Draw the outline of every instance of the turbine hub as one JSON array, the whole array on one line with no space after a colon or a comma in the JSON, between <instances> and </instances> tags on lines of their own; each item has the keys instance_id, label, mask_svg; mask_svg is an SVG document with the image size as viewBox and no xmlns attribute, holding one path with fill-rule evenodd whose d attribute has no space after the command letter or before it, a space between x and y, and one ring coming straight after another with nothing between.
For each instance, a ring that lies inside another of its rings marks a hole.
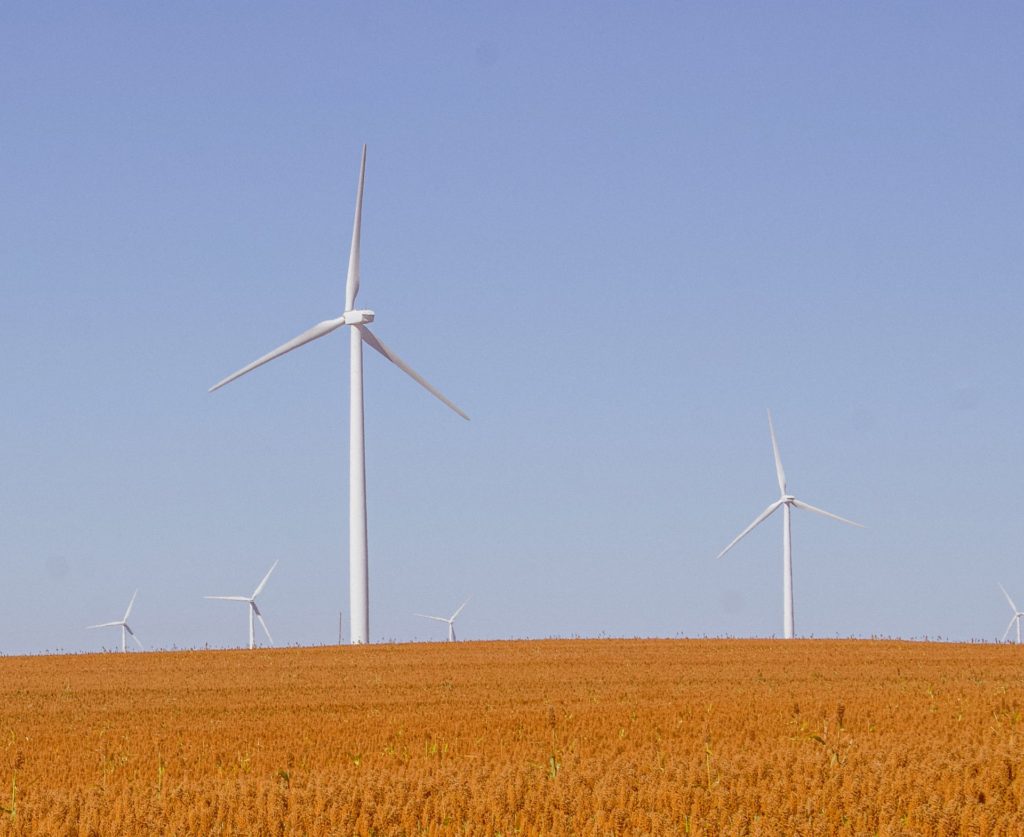
<instances>
[{"instance_id":1,"label":"turbine hub","mask_svg":"<svg viewBox=\"0 0 1024 837\"><path fill-rule=\"evenodd\" d=\"M796 499L794 495L784 495L781 499L784 503L788 504L792 504Z\"/></svg>"},{"instance_id":2,"label":"turbine hub","mask_svg":"<svg viewBox=\"0 0 1024 837\"><path fill-rule=\"evenodd\" d=\"M346 325L355 325L369 323L374 321L375 316L373 310L351 310L346 312L343 316Z\"/></svg>"}]
</instances>

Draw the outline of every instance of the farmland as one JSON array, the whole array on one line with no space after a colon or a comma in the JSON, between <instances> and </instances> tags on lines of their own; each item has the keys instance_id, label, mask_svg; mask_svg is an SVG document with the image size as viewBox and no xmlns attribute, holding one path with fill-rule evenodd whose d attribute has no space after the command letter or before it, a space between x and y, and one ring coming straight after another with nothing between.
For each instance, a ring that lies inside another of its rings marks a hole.
<instances>
[{"instance_id":1,"label":"farmland","mask_svg":"<svg viewBox=\"0 0 1024 837\"><path fill-rule=\"evenodd\" d=\"M539 641L0 658L0 834L662 834L1010 835L1024 833L1024 650L1011 646L863 641L656 640L554 640Z\"/></svg>"}]
</instances>

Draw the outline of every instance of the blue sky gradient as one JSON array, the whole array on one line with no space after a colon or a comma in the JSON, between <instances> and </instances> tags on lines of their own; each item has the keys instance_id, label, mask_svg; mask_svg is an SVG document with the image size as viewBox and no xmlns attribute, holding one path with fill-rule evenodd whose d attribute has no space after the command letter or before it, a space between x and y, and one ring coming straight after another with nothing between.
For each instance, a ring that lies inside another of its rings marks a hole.
<instances>
[{"instance_id":1,"label":"blue sky gradient","mask_svg":"<svg viewBox=\"0 0 1024 837\"><path fill-rule=\"evenodd\" d=\"M772 520L717 563L713 557L776 495L765 409L772 407L791 490L805 500L867 524L863 532L796 512L793 517L797 634L997 639L1010 616L997 581L1024 603L1022 312L1024 308L1024 8L1015 3L288 4L19 4L0 6L0 391L1 651L87 650L115 644L82 626L119 617L138 587L133 625L147 647L243 645L246 615L201 595L247 593L278 558L262 607L280 644L332 642L347 599L347 341L336 333L210 395L212 383L341 308L360 145L369 144L360 303L377 311L376 333L473 417L467 425L377 356L365 360L372 638L443 639L445 629L411 612L447 613L475 593L457 628L461 639L563 635L762 636L782 633L781 520Z\"/></svg>"}]
</instances>

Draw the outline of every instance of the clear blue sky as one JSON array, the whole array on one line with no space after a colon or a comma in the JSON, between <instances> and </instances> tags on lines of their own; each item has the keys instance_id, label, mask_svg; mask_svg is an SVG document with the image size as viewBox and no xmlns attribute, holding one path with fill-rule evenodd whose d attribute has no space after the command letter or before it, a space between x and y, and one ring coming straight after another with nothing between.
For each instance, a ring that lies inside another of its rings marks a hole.
<instances>
[{"instance_id":1,"label":"clear blue sky","mask_svg":"<svg viewBox=\"0 0 1024 837\"><path fill-rule=\"evenodd\" d=\"M475 593L459 624L459 637L778 635L782 630L781 519L773 519L718 563L713 556L777 494L764 410L772 407L791 488L801 498L867 524L863 532L799 512L793 518L797 633L998 638L1011 614L996 585L1001 580L1024 606L1024 338L1024 11L1018 3L72 4L17 2L0 6L0 587L0 651L89 650L116 642L82 626L117 618L138 586L133 625L148 647L243 644L245 611L200 596L249 593L274 559L281 562L264 595L264 612L279 644L331 642L347 598L347 341L336 333L210 396L210 384L320 320L341 313L360 145L369 144L360 302L377 311L377 333L473 417L467 425L377 356L366 358L372 638L444 638L444 626L413 618L413 610L444 614Z\"/></svg>"}]
</instances>

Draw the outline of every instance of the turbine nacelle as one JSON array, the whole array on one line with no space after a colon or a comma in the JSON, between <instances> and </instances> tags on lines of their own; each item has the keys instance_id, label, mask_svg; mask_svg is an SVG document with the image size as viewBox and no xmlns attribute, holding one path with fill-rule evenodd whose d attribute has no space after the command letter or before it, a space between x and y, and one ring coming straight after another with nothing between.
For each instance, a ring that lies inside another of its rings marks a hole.
<instances>
[{"instance_id":1,"label":"turbine nacelle","mask_svg":"<svg viewBox=\"0 0 1024 837\"><path fill-rule=\"evenodd\" d=\"M345 312L342 318L345 325L354 325L365 324L373 322L375 318L375 313L371 310L351 310Z\"/></svg>"},{"instance_id":2,"label":"turbine nacelle","mask_svg":"<svg viewBox=\"0 0 1024 837\"><path fill-rule=\"evenodd\" d=\"M780 499L779 503L783 503L788 505L792 505L796 503L796 497L793 495L783 495Z\"/></svg>"}]
</instances>

